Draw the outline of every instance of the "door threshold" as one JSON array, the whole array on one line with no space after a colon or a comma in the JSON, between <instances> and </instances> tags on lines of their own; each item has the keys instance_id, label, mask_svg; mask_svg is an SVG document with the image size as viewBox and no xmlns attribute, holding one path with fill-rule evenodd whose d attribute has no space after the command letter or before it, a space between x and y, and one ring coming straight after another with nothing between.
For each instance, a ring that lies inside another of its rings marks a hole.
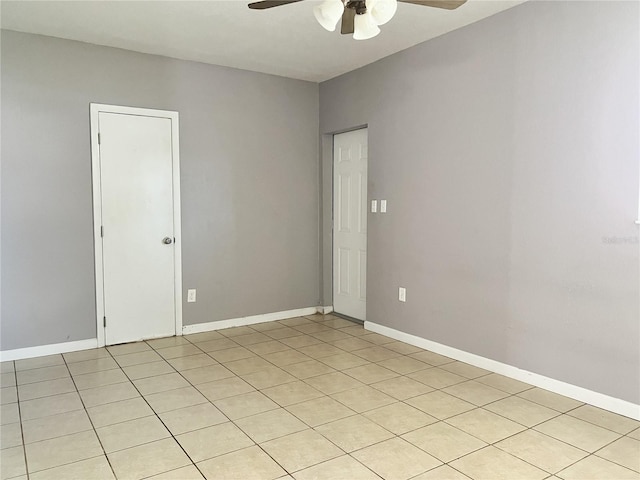
<instances>
[{"instance_id":1,"label":"door threshold","mask_svg":"<svg viewBox=\"0 0 640 480\"><path fill-rule=\"evenodd\" d=\"M333 311L329 314L349 321L362 325L364 325L364 321L338 312Z\"/></svg>"}]
</instances>

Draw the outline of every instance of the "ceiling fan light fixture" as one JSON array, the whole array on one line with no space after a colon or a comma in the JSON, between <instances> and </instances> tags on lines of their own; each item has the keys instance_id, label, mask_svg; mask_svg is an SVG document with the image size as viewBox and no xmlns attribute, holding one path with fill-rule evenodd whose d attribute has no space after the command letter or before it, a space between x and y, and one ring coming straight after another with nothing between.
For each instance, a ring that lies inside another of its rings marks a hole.
<instances>
[{"instance_id":1,"label":"ceiling fan light fixture","mask_svg":"<svg viewBox=\"0 0 640 480\"><path fill-rule=\"evenodd\" d=\"M393 18L397 10L398 4L397 0L368 0L367 5L367 10L370 12L374 22L378 25L383 25Z\"/></svg>"},{"instance_id":2,"label":"ceiling fan light fixture","mask_svg":"<svg viewBox=\"0 0 640 480\"><path fill-rule=\"evenodd\" d=\"M467 0L324 0L322 4L314 8L314 16L323 28L331 32L335 31L338 22L342 19L341 34L353 34L353 39L362 40L373 38L381 32L378 26L387 23L395 14L398 7L398 2L411 3L424 6L452 10L456 9L467 2ZM263 10L299 2L304 0L257 0L248 5L249 9Z\"/></svg>"},{"instance_id":3,"label":"ceiling fan light fixture","mask_svg":"<svg viewBox=\"0 0 640 480\"><path fill-rule=\"evenodd\" d=\"M322 27L331 32L335 31L338 22L341 18L344 12L344 4L342 0L325 0L322 4L314 8L314 15L316 19Z\"/></svg>"},{"instance_id":4,"label":"ceiling fan light fixture","mask_svg":"<svg viewBox=\"0 0 640 480\"><path fill-rule=\"evenodd\" d=\"M354 25L354 31L353 38L357 40L364 40L372 38L379 34L380 30L370 12L367 12L363 14L359 14L355 16Z\"/></svg>"}]
</instances>

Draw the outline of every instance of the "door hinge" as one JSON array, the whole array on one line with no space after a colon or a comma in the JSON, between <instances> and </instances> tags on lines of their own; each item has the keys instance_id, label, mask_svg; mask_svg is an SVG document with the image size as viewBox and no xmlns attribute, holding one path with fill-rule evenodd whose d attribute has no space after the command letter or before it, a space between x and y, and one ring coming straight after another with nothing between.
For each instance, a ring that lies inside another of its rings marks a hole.
<instances>
[{"instance_id":1,"label":"door hinge","mask_svg":"<svg viewBox=\"0 0 640 480\"><path fill-rule=\"evenodd\" d=\"M106 316L104 316L103 319L103 327L107 328L106 327Z\"/></svg>"},{"instance_id":2,"label":"door hinge","mask_svg":"<svg viewBox=\"0 0 640 480\"><path fill-rule=\"evenodd\" d=\"M97 135L98 141L99 146L101 143L101 135L99 132Z\"/></svg>"},{"instance_id":3,"label":"door hinge","mask_svg":"<svg viewBox=\"0 0 640 480\"><path fill-rule=\"evenodd\" d=\"M102 225L100 228L100 236L103 237L104 237L104 228Z\"/></svg>"}]
</instances>

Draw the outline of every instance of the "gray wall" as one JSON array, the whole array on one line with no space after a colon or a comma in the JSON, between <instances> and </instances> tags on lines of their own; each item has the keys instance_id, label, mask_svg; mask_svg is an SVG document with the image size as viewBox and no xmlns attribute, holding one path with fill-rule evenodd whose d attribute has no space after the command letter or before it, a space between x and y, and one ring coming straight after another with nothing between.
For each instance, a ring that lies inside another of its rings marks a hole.
<instances>
[{"instance_id":1,"label":"gray wall","mask_svg":"<svg viewBox=\"0 0 640 480\"><path fill-rule=\"evenodd\" d=\"M364 124L369 126L369 198L389 200L388 214L369 214L367 320L632 402L640 403L639 256L638 227L634 225L638 209L639 109L639 6L637 2L530 2L320 85L321 133L326 134ZM330 144L323 140L323 304L331 304L331 167ZM397 302L398 285L407 287L407 303Z\"/></svg>"},{"instance_id":2,"label":"gray wall","mask_svg":"<svg viewBox=\"0 0 640 480\"><path fill-rule=\"evenodd\" d=\"M180 113L181 155L183 288L198 288L198 302L183 305L184 325L311 306L318 302L318 84L136 53L46 37L3 31L1 56L2 146L2 301L1 350L96 338L89 117L89 102L174 110Z\"/></svg>"}]
</instances>

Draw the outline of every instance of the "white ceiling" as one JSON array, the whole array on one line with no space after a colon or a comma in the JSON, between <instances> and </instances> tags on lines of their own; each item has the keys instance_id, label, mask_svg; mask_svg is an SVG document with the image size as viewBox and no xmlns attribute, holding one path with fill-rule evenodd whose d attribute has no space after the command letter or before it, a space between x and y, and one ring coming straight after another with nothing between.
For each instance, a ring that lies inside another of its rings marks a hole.
<instances>
[{"instance_id":1,"label":"white ceiling","mask_svg":"<svg viewBox=\"0 0 640 480\"><path fill-rule=\"evenodd\" d=\"M123 0L101 1L15 1L1 0L1 28L57 37L170 57L238 68L317 82L323 81L373 62L381 58L479 20L521 3L526 0L471 0L456 10L451 11L402 3L393 19L381 27L382 32L372 40L356 41L350 36L324 30L315 20L312 10L319 1L309 0L262 11L248 10L247 0L205 1L174 0L168 1L127 1Z\"/></svg>"}]
</instances>

